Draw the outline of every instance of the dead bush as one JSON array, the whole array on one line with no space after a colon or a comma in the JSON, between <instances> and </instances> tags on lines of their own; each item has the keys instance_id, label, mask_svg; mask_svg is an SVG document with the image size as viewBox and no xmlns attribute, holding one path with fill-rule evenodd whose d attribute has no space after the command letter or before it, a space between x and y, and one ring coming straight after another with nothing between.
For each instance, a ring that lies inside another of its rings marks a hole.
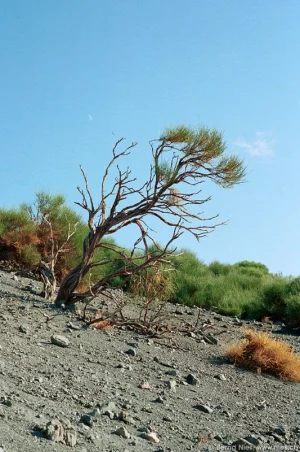
<instances>
[{"instance_id":1,"label":"dead bush","mask_svg":"<svg viewBox=\"0 0 300 452\"><path fill-rule=\"evenodd\" d=\"M287 343L279 339L275 339L268 333L257 332L247 328L244 333L245 339L238 343L232 345L226 352L226 356L232 360L235 365L253 370L259 373L264 372L278 376L283 380L287 380L296 382L300 382L300 356L296 354L293 348Z\"/></svg>"}]
</instances>

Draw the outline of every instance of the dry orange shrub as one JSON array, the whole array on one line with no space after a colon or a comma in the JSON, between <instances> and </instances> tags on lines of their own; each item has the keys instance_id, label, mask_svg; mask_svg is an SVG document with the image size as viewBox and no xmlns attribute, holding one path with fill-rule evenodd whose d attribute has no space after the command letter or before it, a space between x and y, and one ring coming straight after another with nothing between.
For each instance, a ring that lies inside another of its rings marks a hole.
<instances>
[{"instance_id":1,"label":"dry orange shrub","mask_svg":"<svg viewBox=\"0 0 300 452\"><path fill-rule=\"evenodd\" d=\"M300 356L296 354L293 348L287 343L281 340L272 338L270 334L258 332L247 328L244 333L245 339L238 343L234 344L227 350L226 354L236 365L254 370L259 373L264 372L278 376L283 380L287 380L296 382L300 382Z\"/></svg>"},{"instance_id":2,"label":"dry orange shrub","mask_svg":"<svg viewBox=\"0 0 300 452\"><path fill-rule=\"evenodd\" d=\"M101 320L97 322L93 323L90 325L91 327L96 329L107 330L111 328L113 324L114 323L110 320L109 319L105 320Z\"/></svg>"}]
</instances>

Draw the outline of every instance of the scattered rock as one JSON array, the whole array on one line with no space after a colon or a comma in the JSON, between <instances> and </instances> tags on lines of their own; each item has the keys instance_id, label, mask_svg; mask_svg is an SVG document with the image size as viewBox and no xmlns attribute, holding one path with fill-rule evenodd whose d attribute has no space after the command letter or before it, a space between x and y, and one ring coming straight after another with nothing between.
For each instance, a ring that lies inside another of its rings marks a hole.
<instances>
[{"instance_id":1,"label":"scattered rock","mask_svg":"<svg viewBox=\"0 0 300 452\"><path fill-rule=\"evenodd\" d=\"M110 402L106 404L105 404L100 407L100 412L101 414L109 416L110 419L114 419L117 410L116 406L114 402Z\"/></svg>"},{"instance_id":2,"label":"scattered rock","mask_svg":"<svg viewBox=\"0 0 300 452\"><path fill-rule=\"evenodd\" d=\"M61 335L52 335L51 338L51 342L55 345L62 347L68 347L70 345L70 341L65 337Z\"/></svg>"},{"instance_id":3,"label":"scattered rock","mask_svg":"<svg viewBox=\"0 0 300 452\"><path fill-rule=\"evenodd\" d=\"M126 428L122 426L123 427L118 428L114 433L117 435L126 439L129 439L130 437L130 435Z\"/></svg>"},{"instance_id":4,"label":"scattered rock","mask_svg":"<svg viewBox=\"0 0 300 452\"><path fill-rule=\"evenodd\" d=\"M94 416L93 416L89 414L84 414L83 416L82 414L80 421L86 425L90 427L93 425L94 420Z\"/></svg>"},{"instance_id":5,"label":"scattered rock","mask_svg":"<svg viewBox=\"0 0 300 452\"><path fill-rule=\"evenodd\" d=\"M192 338L196 338L198 336L193 332L189 332L188 331L187 336Z\"/></svg>"},{"instance_id":6,"label":"scattered rock","mask_svg":"<svg viewBox=\"0 0 300 452\"><path fill-rule=\"evenodd\" d=\"M188 374L186 378L186 382L191 385L197 385L199 381L198 379L195 375L191 374Z\"/></svg>"},{"instance_id":7,"label":"scattered rock","mask_svg":"<svg viewBox=\"0 0 300 452\"><path fill-rule=\"evenodd\" d=\"M255 446L260 446L258 445L262 444L262 440L260 439L255 435L251 434L244 438L247 441Z\"/></svg>"},{"instance_id":8,"label":"scattered rock","mask_svg":"<svg viewBox=\"0 0 300 452\"><path fill-rule=\"evenodd\" d=\"M174 369L171 369L166 371L166 375L173 376L175 377L178 376L178 371Z\"/></svg>"},{"instance_id":9,"label":"scattered rock","mask_svg":"<svg viewBox=\"0 0 300 452\"><path fill-rule=\"evenodd\" d=\"M139 385L139 388L149 390L151 389L151 387L149 383L149 381L148 383L147 381Z\"/></svg>"},{"instance_id":10,"label":"scattered rock","mask_svg":"<svg viewBox=\"0 0 300 452\"><path fill-rule=\"evenodd\" d=\"M213 409L207 405L197 404L199 405L194 406L194 408L204 413L206 413L211 414L213 411Z\"/></svg>"},{"instance_id":11,"label":"scattered rock","mask_svg":"<svg viewBox=\"0 0 300 452\"><path fill-rule=\"evenodd\" d=\"M29 330L27 329L29 328L24 325L22 325L19 327L19 331L25 334L27 334Z\"/></svg>"},{"instance_id":12,"label":"scattered rock","mask_svg":"<svg viewBox=\"0 0 300 452\"><path fill-rule=\"evenodd\" d=\"M170 390L172 392L176 392L176 387L177 385L175 380L171 380L167 382L167 386Z\"/></svg>"},{"instance_id":13,"label":"scattered rock","mask_svg":"<svg viewBox=\"0 0 300 452\"><path fill-rule=\"evenodd\" d=\"M232 443L231 447L235 449L231 449L233 450L240 451L256 451L257 449L257 447L253 444L252 444L245 439L243 438L239 438L238 440L233 443Z\"/></svg>"},{"instance_id":14,"label":"scattered rock","mask_svg":"<svg viewBox=\"0 0 300 452\"><path fill-rule=\"evenodd\" d=\"M160 441L155 432L151 431L152 432L146 432L143 434L143 438L149 441L150 442L155 443L159 443Z\"/></svg>"},{"instance_id":15,"label":"scattered rock","mask_svg":"<svg viewBox=\"0 0 300 452\"><path fill-rule=\"evenodd\" d=\"M222 381L226 381L226 378L224 374L219 374L215 375L215 378L221 380Z\"/></svg>"},{"instance_id":16,"label":"scattered rock","mask_svg":"<svg viewBox=\"0 0 300 452\"><path fill-rule=\"evenodd\" d=\"M135 349L131 348L126 351L125 352L127 355L132 356L136 356L137 353Z\"/></svg>"},{"instance_id":17,"label":"scattered rock","mask_svg":"<svg viewBox=\"0 0 300 452\"><path fill-rule=\"evenodd\" d=\"M53 442L62 443L72 447L76 446L77 438L76 431L68 421L58 420L59 419L54 419L47 423L44 433L46 437Z\"/></svg>"}]
</instances>

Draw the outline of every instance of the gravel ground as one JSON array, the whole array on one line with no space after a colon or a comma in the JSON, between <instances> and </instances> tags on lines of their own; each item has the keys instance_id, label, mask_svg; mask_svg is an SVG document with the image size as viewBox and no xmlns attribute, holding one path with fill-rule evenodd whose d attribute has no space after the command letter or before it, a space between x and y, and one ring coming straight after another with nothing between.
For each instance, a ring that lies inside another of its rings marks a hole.
<instances>
[{"instance_id":1,"label":"gravel ground","mask_svg":"<svg viewBox=\"0 0 300 452\"><path fill-rule=\"evenodd\" d=\"M299 384L281 381L275 377L258 374L234 367L223 355L229 343L242 337L243 326L252 326L260 330L270 330L272 325L255 322L239 322L237 318L226 317L204 310L200 310L200 322L207 325L213 343L207 343L199 333L191 334L176 333L159 339L150 339L127 329L96 330L86 327L73 312L55 309L39 296L42 287L39 282L2 270L0 274L0 452L67 451L142 452L146 451L167 452L239 450L300 450L300 427ZM172 305L167 306L169 314L180 323L184 321L195 324L200 309ZM288 334L278 325L273 325L273 334L286 339L298 352L300 348L299 335ZM52 318L48 323L46 315Z\"/></svg>"}]
</instances>

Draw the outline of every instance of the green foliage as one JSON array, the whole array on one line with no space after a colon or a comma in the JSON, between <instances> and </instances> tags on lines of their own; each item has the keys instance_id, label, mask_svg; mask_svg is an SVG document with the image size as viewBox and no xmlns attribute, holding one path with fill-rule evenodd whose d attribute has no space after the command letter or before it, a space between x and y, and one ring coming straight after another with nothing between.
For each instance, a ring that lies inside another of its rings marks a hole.
<instances>
[{"instance_id":1,"label":"green foliage","mask_svg":"<svg viewBox=\"0 0 300 452\"><path fill-rule=\"evenodd\" d=\"M299 296L300 294L300 277L297 277L288 282L287 289L287 293L290 295L294 295Z\"/></svg>"},{"instance_id":2,"label":"green foliage","mask_svg":"<svg viewBox=\"0 0 300 452\"><path fill-rule=\"evenodd\" d=\"M261 319L265 316L270 316L273 320L282 319L300 323L300 278L285 278L279 275L272 275L266 266L258 262L244 261L231 265L215 261L207 266L190 250L181 250L178 257L172 257L173 271L165 272L163 268L148 270L136 276L126 284L125 290L138 296L162 301L167 300L188 305L196 305L214 309L223 314L237 315L246 318ZM45 221L45 217L51 221L55 237L61 244L66 238L70 228L77 222L77 228L68 245L68 252L62 254L57 267L58 279L79 263L82 255L82 244L89 230L77 213L67 206L62 195L50 195L38 192L35 202L31 205L22 204L18 209L0 209L0 260L12 259L26 266L36 265L49 251L49 227ZM130 256L130 250L118 246L114 239L102 241L96 252L95 261L100 264L92 268L90 273L86 277L84 283L88 286L89 280L95 283L114 271L123 268L126 262L128 271L137 262L141 254L136 253L130 264L116 251L121 250L126 257ZM108 285L117 287L127 277L123 275L112 278L108 281ZM151 247L150 252L154 254L159 252L160 246ZM187 131L181 130L182 136Z\"/></svg>"},{"instance_id":3,"label":"green foliage","mask_svg":"<svg viewBox=\"0 0 300 452\"><path fill-rule=\"evenodd\" d=\"M300 293L296 294L289 294L286 300L286 304L285 317L292 323L299 325L300 323Z\"/></svg>"},{"instance_id":4,"label":"green foliage","mask_svg":"<svg viewBox=\"0 0 300 452\"><path fill-rule=\"evenodd\" d=\"M0 260L11 260L16 262L23 261L22 253L22 249L27 246L35 247L39 244L39 240L37 236L35 227L27 213L19 209L2 209L0 211Z\"/></svg>"},{"instance_id":5,"label":"green foliage","mask_svg":"<svg viewBox=\"0 0 300 452\"><path fill-rule=\"evenodd\" d=\"M32 245L25 245L20 251L20 259L21 261L26 267L38 264L41 258L40 254L36 246Z\"/></svg>"},{"instance_id":6,"label":"green foliage","mask_svg":"<svg viewBox=\"0 0 300 452\"><path fill-rule=\"evenodd\" d=\"M185 250L175 263L176 270L174 276L175 293L172 300L180 304L202 306L215 309L220 313L240 316L244 318L254 318L259 320L266 316L270 316L273 320L284 319L289 320L300 319L300 277L292 279L270 274L268 269L265 265L255 262L243 261L233 265L223 264L216 260L207 266L197 258L195 254Z\"/></svg>"},{"instance_id":7,"label":"green foliage","mask_svg":"<svg viewBox=\"0 0 300 452\"><path fill-rule=\"evenodd\" d=\"M6 209L0 208L0 235L10 232L14 232L17 234L24 230L25 227L29 231L34 230L30 217L27 213L20 209Z\"/></svg>"},{"instance_id":8,"label":"green foliage","mask_svg":"<svg viewBox=\"0 0 300 452\"><path fill-rule=\"evenodd\" d=\"M245 169L243 161L236 156L228 156L224 155L226 148L222 133L216 130L203 127L196 129L190 128L183 125L171 128L167 128L160 138L164 144L171 146L175 145L179 146L178 150L184 153L187 157L186 162L192 171L196 171L201 168L201 178L207 170L208 177L216 183L224 188L230 188L236 184L242 182L245 176ZM167 164L162 163L162 172L169 175L169 181L173 168ZM185 165L185 170L188 168Z\"/></svg>"},{"instance_id":9,"label":"green foliage","mask_svg":"<svg viewBox=\"0 0 300 452\"><path fill-rule=\"evenodd\" d=\"M56 270L59 276L69 268L68 265L72 265L81 251L84 233L87 229L83 224L79 215L73 210L68 207L65 202L65 198L61 195L52 195L42 192L37 192L35 200L32 204L21 204L19 208L15 209L0 209L0 259L14 261L26 266L36 265L42 259L47 259L51 246L51 227L56 244L60 247L67 239L69 232L72 232L76 223L78 223L78 234L77 239L74 235L68 245L68 253L62 253L58 260ZM50 229L49 221L52 224Z\"/></svg>"},{"instance_id":10,"label":"green foliage","mask_svg":"<svg viewBox=\"0 0 300 452\"><path fill-rule=\"evenodd\" d=\"M195 137L195 132L190 128L186 126L182 125L172 128L167 128L164 132L160 138L163 141L167 141L173 143L190 143L194 141Z\"/></svg>"},{"instance_id":11,"label":"green foliage","mask_svg":"<svg viewBox=\"0 0 300 452\"><path fill-rule=\"evenodd\" d=\"M246 274L249 269L249 274L254 274L256 273L252 271L255 270L259 276L260 273L261 274L269 274L269 270L268 269L264 264L256 262L250 261L245 261L247 260L239 262L235 264L234 265L234 266L241 270L241 271L244 269Z\"/></svg>"},{"instance_id":12,"label":"green foliage","mask_svg":"<svg viewBox=\"0 0 300 452\"><path fill-rule=\"evenodd\" d=\"M208 267L211 272L215 275L217 276L222 275L227 275L231 270L231 266L226 264L222 264L218 261L213 261Z\"/></svg>"}]
</instances>

